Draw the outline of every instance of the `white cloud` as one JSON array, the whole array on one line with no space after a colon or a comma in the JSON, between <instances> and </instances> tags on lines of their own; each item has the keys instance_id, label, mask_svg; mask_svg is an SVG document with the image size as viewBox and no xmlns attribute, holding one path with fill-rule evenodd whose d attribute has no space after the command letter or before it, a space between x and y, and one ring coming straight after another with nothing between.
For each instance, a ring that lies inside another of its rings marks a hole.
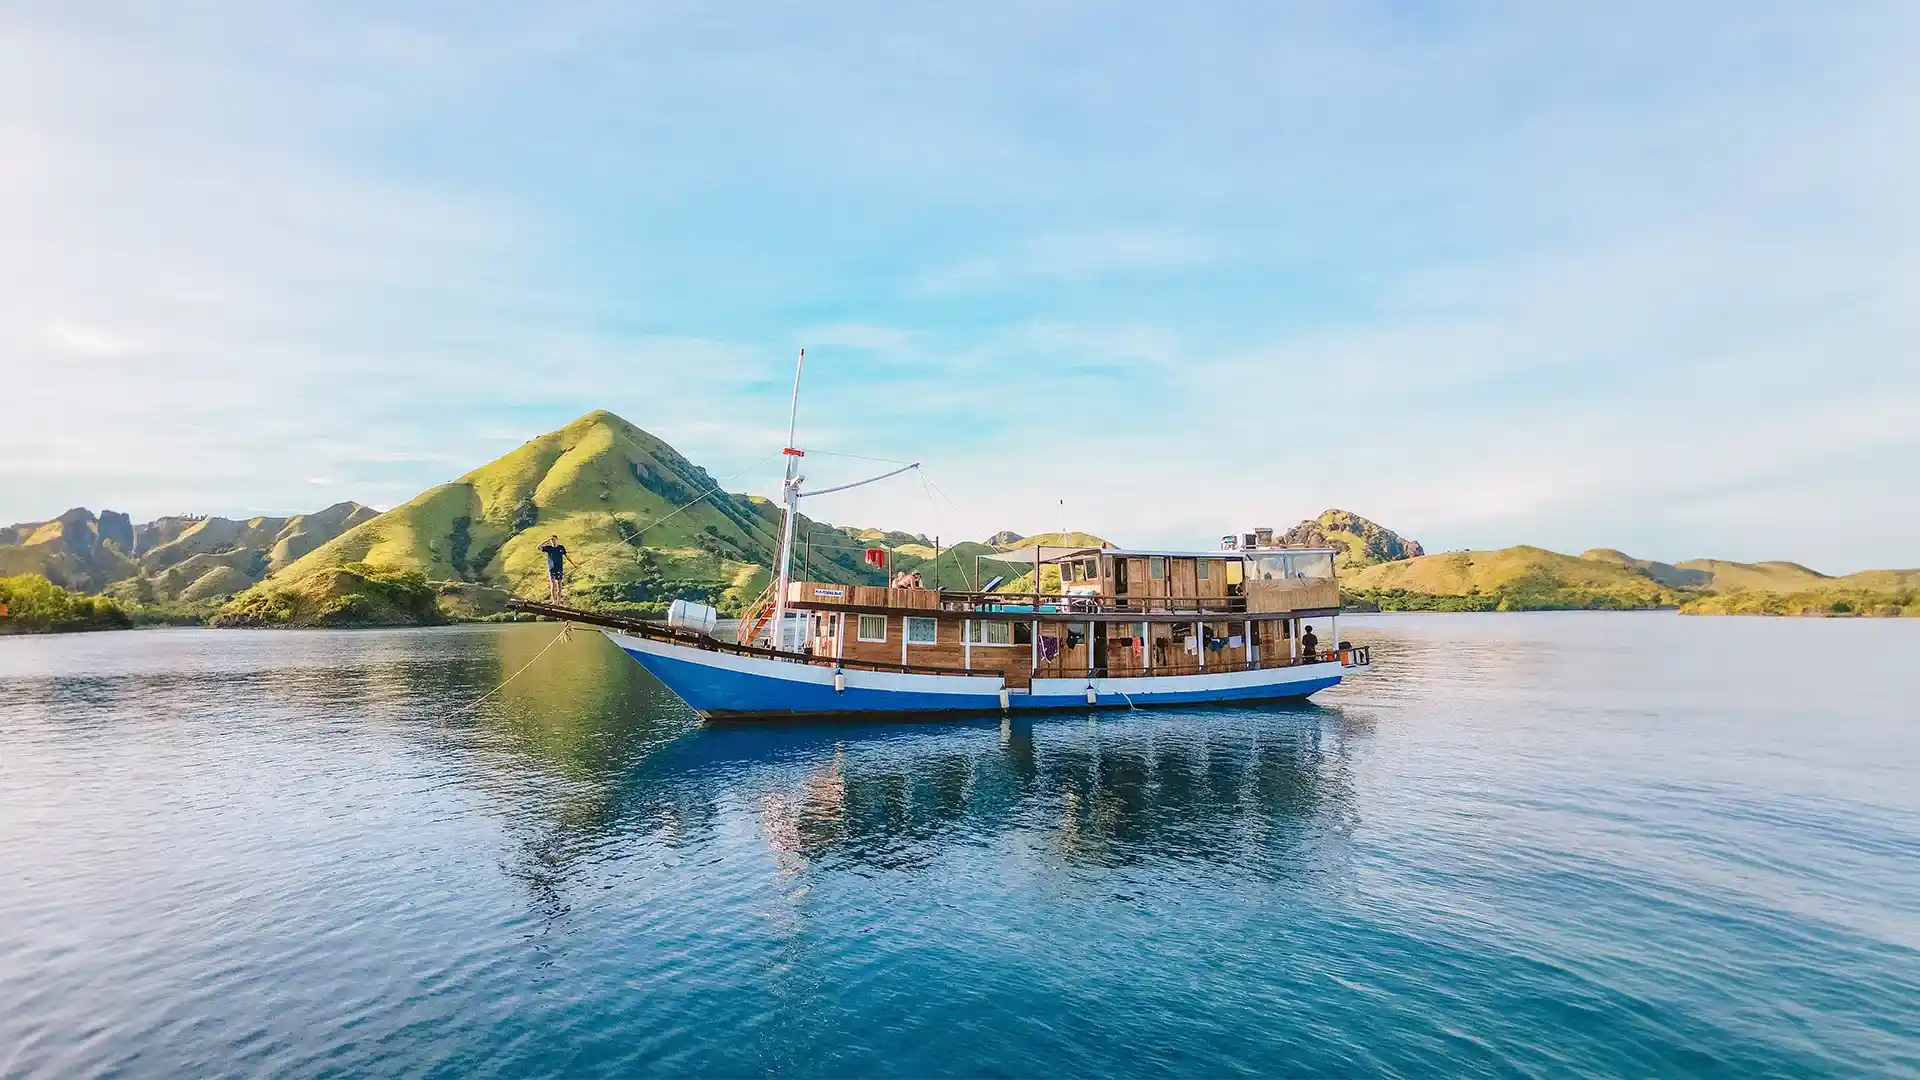
<instances>
[{"instance_id":1,"label":"white cloud","mask_svg":"<svg viewBox=\"0 0 1920 1080\"><path fill-rule=\"evenodd\" d=\"M918 289L936 296L1011 288L1038 281L1087 281L1115 275L1164 273L1204 265L1216 255L1215 246L1194 233L1170 229L1123 229L1080 232L1045 232L1029 238L1003 253L978 255L925 269L919 276Z\"/></svg>"},{"instance_id":2,"label":"white cloud","mask_svg":"<svg viewBox=\"0 0 1920 1080\"><path fill-rule=\"evenodd\" d=\"M46 335L48 344L57 351L73 356L87 358L113 358L127 356L138 351L138 345L134 342L96 327L70 322L57 322L47 326Z\"/></svg>"},{"instance_id":3,"label":"white cloud","mask_svg":"<svg viewBox=\"0 0 1920 1080\"><path fill-rule=\"evenodd\" d=\"M1076 524L1132 541L1192 543L1249 520L1278 523L1343 504L1443 547L1527 540L1574 548L1612 542L1654 555L1786 555L1829 568L1913 560L1920 524L1909 498L1920 386L1920 200L1910 8L1856 9L1844 20L1791 12L1622 18L1560 9L1218 9L1188 20L1150 10L853 11L642 7L492 9L479 20L437 9L247 8L131 26L54 9L0 14L0 358L12 420L0 434L0 516L43 517L77 501L154 512L304 504L318 478L361 502L397 503L592 407L614 408L725 477L782 443L793 343L811 347L801 441L823 449L925 459L967 521L908 481L836 496L828 516L953 534L1056 527L1062 495ZM1834 519L1868 512L1873 528L1836 528Z\"/></svg>"}]
</instances>

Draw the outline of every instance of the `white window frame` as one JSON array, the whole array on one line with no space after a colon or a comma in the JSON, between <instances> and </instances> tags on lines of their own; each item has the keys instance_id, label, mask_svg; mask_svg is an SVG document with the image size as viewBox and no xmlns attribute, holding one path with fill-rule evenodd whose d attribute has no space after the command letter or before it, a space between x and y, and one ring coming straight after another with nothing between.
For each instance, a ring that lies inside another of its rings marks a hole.
<instances>
[{"instance_id":1,"label":"white window frame","mask_svg":"<svg viewBox=\"0 0 1920 1080\"><path fill-rule=\"evenodd\" d=\"M1013 647L1013 625L1011 621L999 620L981 620L971 622L968 627L968 645L982 647ZM986 626L1003 626L1006 631L1006 640L1001 642L986 641Z\"/></svg>"},{"instance_id":2,"label":"white window frame","mask_svg":"<svg viewBox=\"0 0 1920 1080\"><path fill-rule=\"evenodd\" d=\"M903 620L903 641L910 646L930 646L938 644L938 619L931 617L921 617L905 616ZM921 624L931 628L930 636L924 640L917 640L914 635L915 627Z\"/></svg>"},{"instance_id":3,"label":"white window frame","mask_svg":"<svg viewBox=\"0 0 1920 1080\"><path fill-rule=\"evenodd\" d=\"M856 635L857 641L865 643L886 643L889 618L884 615L863 614L858 616L856 628ZM880 636L876 637L867 636L868 620L879 620Z\"/></svg>"}]
</instances>

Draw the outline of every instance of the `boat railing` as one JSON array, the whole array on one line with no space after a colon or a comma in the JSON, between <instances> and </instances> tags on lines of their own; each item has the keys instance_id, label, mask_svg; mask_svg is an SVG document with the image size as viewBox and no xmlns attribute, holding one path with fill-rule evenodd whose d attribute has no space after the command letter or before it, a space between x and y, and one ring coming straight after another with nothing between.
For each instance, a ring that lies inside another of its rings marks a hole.
<instances>
[{"instance_id":1,"label":"boat railing","mask_svg":"<svg viewBox=\"0 0 1920 1080\"><path fill-rule=\"evenodd\" d=\"M1226 674L1247 671L1266 670L1338 662L1347 667L1366 665L1363 648L1321 652L1311 658L1282 656L1251 661L1199 664L1193 663L1157 664L1150 669L1138 668L1096 670L1090 673L1083 668L1070 670L1057 666L1043 665L1033 670L1034 678L1067 679L1090 677L1116 679Z\"/></svg>"},{"instance_id":2,"label":"boat railing","mask_svg":"<svg viewBox=\"0 0 1920 1080\"><path fill-rule=\"evenodd\" d=\"M1079 594L994 593L943 591L940 595L940 606L943 611L993 614L1135 614L1146 615L1191 614L1202 617L1250 614L1245 596L1174 597L1114 596Z\"/></svg>"},{"instance_id":3,"label":"boat railing","mask_svg":"<svg viewBox=\"0 0 1920 1080\"><path fill-rule=\"evenodd\" d=\"M959 668L833 657L728 642L688 630L653 622L511 597L506 604L509 609L559 620L612 629L645 639L682 645L706 651L787 661L828 668L911 674L977 676L996 676L1004 674L999 668Z\"/></svg>"}]
</instances>

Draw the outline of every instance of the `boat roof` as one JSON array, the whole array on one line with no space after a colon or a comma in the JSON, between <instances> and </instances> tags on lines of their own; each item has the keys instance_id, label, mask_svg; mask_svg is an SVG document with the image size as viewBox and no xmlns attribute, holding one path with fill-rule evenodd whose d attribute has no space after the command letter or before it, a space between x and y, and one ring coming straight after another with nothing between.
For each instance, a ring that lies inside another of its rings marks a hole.
<instances>
[{"instance_id":1,"label":"boat roof","mask_svg":"<svg viewBox=\"0 0 1920 1080\"><path fill-rule=\"evenodd\" d=\"M1337 555L1337 550L1331 547L1281 547L1240 550L1221 549L1200 551L1163 549L1129 549L1089 546L1073 547L1040 545L1040 561L1043 565L1101 554L1126 557L1227 558L1237 558L1258 554L1318 554ZM1034 563L1034 546L990 556L982 555L981 559L1030 566Z\"/></svg>"},{"instance_id":2,"label":"boat roof","mask_svg":"<svg viewBox=\"0 0 1920 1080\"><path fill-rule=\"evenodd\" d=\"M1104 554L1133 557L1232 558L1256 554L1336 554L1335 548L1327 547L1274 547L1253 549L1220 549L1204 551L1191 551L1144 549L1105 549ZM1088 549L1089 554L1100 549Z\"/></svg>"}]
</instances>

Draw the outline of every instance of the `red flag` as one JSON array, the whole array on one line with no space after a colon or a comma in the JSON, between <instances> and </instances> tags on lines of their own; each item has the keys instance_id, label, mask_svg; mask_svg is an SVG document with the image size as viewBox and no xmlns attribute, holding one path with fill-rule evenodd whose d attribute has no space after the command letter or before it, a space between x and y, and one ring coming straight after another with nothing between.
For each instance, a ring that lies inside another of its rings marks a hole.
<instances>
[{"instance_id":1,"label":"red flag","mask_svg":"<svg viewBox=\"0 0 1920 1080\"><path fill-rule=\"evenodd\" d=\"M884 569L886 562L886 549L875 547L865 549L865 561L874 567Z\"/></svg>"}]
</instances>

